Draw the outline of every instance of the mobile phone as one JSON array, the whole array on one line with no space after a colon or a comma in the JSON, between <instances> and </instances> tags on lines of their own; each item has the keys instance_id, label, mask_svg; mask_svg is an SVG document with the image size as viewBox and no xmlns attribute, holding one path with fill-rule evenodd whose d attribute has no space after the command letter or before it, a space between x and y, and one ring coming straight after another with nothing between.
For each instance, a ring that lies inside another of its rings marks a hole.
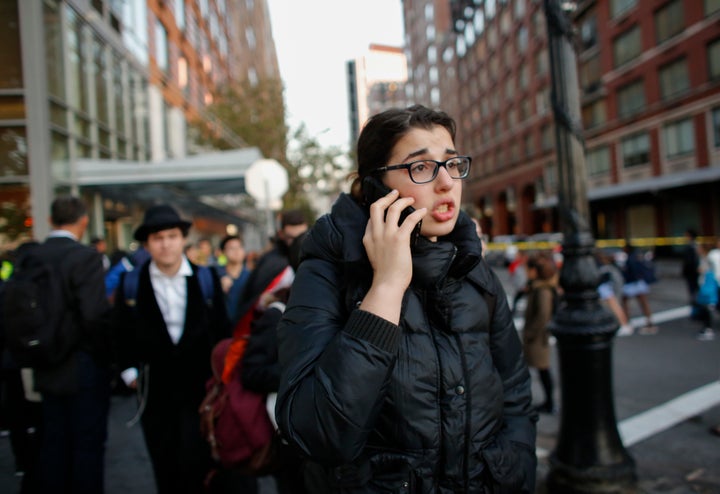
<instances>
[{"instance_id":1,"label":"mobile phone","mask_svg":"<svg viewBox=\"0 0 720 494\"><path fill-rule=\"evenodd\" d=\"M390 193L391 189L384 184L377 178L373 176L368 176L363 179L362 190L366 208L369 208L372 203ZM411 205L402 210L399 218L398 225L402 224L408 215L415 211L415 210ZM420 233L421 225L422 221L419 221L411 233L411 245L414 245Z\"/></svg>"}]
</instances>

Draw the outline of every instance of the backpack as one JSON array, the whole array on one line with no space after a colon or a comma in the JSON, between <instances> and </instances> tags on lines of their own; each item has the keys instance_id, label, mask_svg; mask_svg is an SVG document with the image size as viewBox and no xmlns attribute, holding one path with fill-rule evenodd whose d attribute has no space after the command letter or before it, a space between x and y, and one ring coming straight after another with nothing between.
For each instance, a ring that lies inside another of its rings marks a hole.
<instances>
[{"instance_id":1,"label":"backpack","mask_svg":"<svg viewBox=\"0 0 720 494\"><path fill-rule=\"evenodd\" d=\"M140 269L137 267L129 271L125 272L122 285L125 302L128 306L135 306L139 282ZM210 267L203 266L199 266L196 272L202 295L208 308L212 306L214 297L214 283Z\"/></svg>"},{"instance_id":2,"label":"backpack","mask_svg":"<svg viewBox=\"0 0 720 494\"><path fill-rule=\"evenodd\" d=\"M232 342L232 338L226 338L217 343L213 350L211 357L213 376L206 383L207 393L199 408L201 432L210 446L212 458L222 467L235 469L249 475L265 475L276 470L279 440L267 411L265 395L244 389L240 375L240 364L234 371L230 380L226 384L222 377L227 352Z\"/></svg>"},{"instance_id":3,"label":"backpack","mask_svg":"<svg viewBox=\"0 0 720 494\"><path fill-rule=\"evenodd\" d=\"M647 283L652 284L658 281L653 261L644 258L640 258L637 264L639 277Z\"/></svg>"},{"instance_id":4,"label":"backpack","mask_svg":"<svg viewBox=\"0 0 720 494\"><path fill-rule=\"evenodd\" d=\"M80 329L72 322L72 311L67 306L69 302L58 268L37 254L37 245L32 250L25 253L18 260L13 273L4 288L3 310L6 346L18 367L49 368L61 363L78 345L80 338Z\"/></svg>"}]
</instances>

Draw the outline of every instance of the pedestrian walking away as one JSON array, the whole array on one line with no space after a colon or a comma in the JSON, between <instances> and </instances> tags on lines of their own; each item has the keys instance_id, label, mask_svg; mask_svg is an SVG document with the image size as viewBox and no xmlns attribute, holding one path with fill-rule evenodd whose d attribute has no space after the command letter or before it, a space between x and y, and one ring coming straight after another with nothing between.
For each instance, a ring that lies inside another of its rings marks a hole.
<instances>
[{"instance_id":1,"label":"pedestrian walking away","mask_svg":"<svg viewBox=\"0 0 720 494\"><path fill-rule=\"evenodd\" d=\"M42 363L40 354L18 353L12 356L20 363L20 358L38 358L38 364L33 368L34 390L42 394L42 419L39 457L35 469L39 492L80 493L104 493L104 467L110 394L111 343L108 318L110 306L105 296L103 267L100 253L92 247L80 243L89 222L86 206L79 197L63 196L55 199L51 205L52 230L45 241L25 254L13 277L21 276L23 265L30 267L44 262L50 268L49 275L59 283L57 293L52 289L54 282L43 287L45 299L34 307L44 306L54 315L49 325L56 337L47 340L49 353L54 356L51 362ZM4 307L7 326L21 322L11 323L14 308L7 302ZM66 341L67 345L53 348L51 341ZM46 342L39 339L37 347L42 347ZM11 299L9 289L6 301Z\"/></svg>"},{"instance_id":2,"label":"pedestrian walking away","mask_svg":"<svg viewBox=\"0 0 720 494\"><path fill-rule=\"evenodd\" d=\"M644 260L642 252L628 240L624 248L627 255L627 259L623 268L623 275L624 279L622 305L627 318L629 318L629 299L636 299L646 320L646 324L638 330L638 334L643 335L653 335L658 333L658 327L653 324L652 319L652 315L648 300L651 278L645 275Z\"/></svg>"},{"instance_id":3,"label":"pedestrian walking away","mask_svg":"<svg viewBox=\"0 0 720 494\"><path fill-rule=\"evenodd\" d=\"M349 194L341 194L328 214L319 219L303 242L301 260L278 331L281 377L276 410L279 429L287 441L308 457L305 476L308 492L406 492L419 493L496 492L533 493L535 488L535 441L537 413L532 407L531 380L504 290L482 256L481 242L471 218L461 210L463 181L469 175L471 159L455 150L455 121L445 113L417 105L402 109L390 109L368 119L357 142L358 169Z\"/></svg>"},{"instance_id":4,"label":"pedestrian walking away","mask_svg":"<svg viewBox=\"0 0 720 494\"><path fill-rule=\"evenodd\" d=\"M685 236L686 244L683 248L682 253L682 263L681 274L686 283L690 305L694 305L697 292L699 288L698 278L699 274L699 257L697 241L697 234L696 230L692 228L688 228L685 232Z\"/></svg>"}]
</instances>

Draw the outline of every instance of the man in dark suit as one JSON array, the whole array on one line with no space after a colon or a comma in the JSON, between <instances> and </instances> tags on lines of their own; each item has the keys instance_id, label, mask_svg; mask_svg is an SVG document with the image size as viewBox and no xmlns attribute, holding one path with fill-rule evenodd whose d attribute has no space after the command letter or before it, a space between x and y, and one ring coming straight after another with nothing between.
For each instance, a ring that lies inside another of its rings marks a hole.
<instances>
[{"instance_id":1,"label":"man in dark suit","mask_svg":"<svg viewBox=\"0 0 720 494\"><path fill-rule=\"evenodd\" d=\"M143 396L139 411L145 439L155 475L158 493L203 493L203 483L211 465L210 448L200 433L198 409L205 394L205 383L211 375L210 359L212 346L230 333L221 286L216 274L211 270L212 294L204 293L198 274L199 267L189 262L183 253L185 242L191 223L181 218L170 205L156 205L147 210L142 224L135 232L135 238L142 243L151 256L138 270L137 286L132 299L128 299L129 290L124 286L132 279L128 273L123 274L115 299L118 345L122 367L132 367L122 372L122 377L130 387L139 387ZM143 369L138 378L137 369Z\"/></svg>"},{"instance_id":2,"label":"man in dark suit","mask_svg":"<svg viewBox=\"0 0 720 494\"><path fill-rule=\"evenodd\" d=\"M37 470L40 492L87 493L102 493L104 482L104 457L110 396L110 341L107 320L109 305L104 295L104 273L100 252L79 242L88 227L88 216L86 207L80 198L68 196L55 199L51 206L51 221L53 229L44 243L35 248L30 255L44 259L56 267L61 277L65 296L66 311L72 313L72 321L80 335L79 343L59 365L49 368L35 369L35 387L42 395L42 436Z\"/></svg>"},{"instance_id":3,"label":"man in dark suit","mask_svg":"<svg viewBox=\"0 0 720 494\"><path fill-rule=\"evenodd\" d=\"M261 294L267 289L269 285L289 264L290 247L295 239L304 234L309 228L308 223L302 211L298 210L288 210L282 212L280 216L280 228L276 233L273 247L261 256L251 273L238 303L237 318L241 318L255 307Z\"/></svg>"}]
</instances>

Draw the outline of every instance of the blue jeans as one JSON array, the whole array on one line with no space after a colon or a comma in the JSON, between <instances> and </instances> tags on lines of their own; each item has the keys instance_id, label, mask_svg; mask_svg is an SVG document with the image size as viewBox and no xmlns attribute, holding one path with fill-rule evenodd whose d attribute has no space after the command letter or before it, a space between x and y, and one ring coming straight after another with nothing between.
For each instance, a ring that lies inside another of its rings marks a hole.
<instances>
[{"instance_id":1,"label":"blue jeans","mask_svg":"<svg viewBox=\"0 0 720 494\"><path fill-rule=\"evenodd\" d=\"M87 493L102 494L104 490L104 464L108 417L110 401L110 373L107 368L97 365L88 354L81 352L78 355L78 369L79 388L77 393L67 396L60 396L44 393L42 405L43 417L43 427L38 467L40 488L40 492L49 492L82 494Z\"/></svg>"}]
</instances>

